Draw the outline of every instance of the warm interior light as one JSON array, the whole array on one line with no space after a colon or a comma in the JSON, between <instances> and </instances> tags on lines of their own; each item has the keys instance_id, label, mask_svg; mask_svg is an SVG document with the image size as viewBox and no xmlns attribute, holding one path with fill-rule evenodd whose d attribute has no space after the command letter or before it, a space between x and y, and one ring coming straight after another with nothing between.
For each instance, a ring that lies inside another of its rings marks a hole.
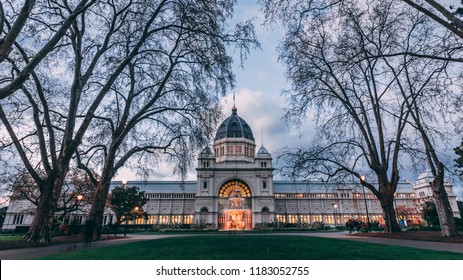
<instances>
[{"instance_id":1,"label":"warm interior light","mask_svg":"<svg viewBox=\"0 0 463 280\"><path fill-rule=\"evenodd\" d=\"M360 176L360 180L363 181L365 181L365 176Z\"/></svg>"},{"instance_id":2,"label":"warm interior light","mask_svg":"<svg viewBox=\"0 0 463 280\"><path fill-rule=\"evenodd\" d=\"M82 194L78 194L76 197L78 201L81 201L82 200L84 196Z\"/></svg>"}]
</instances>

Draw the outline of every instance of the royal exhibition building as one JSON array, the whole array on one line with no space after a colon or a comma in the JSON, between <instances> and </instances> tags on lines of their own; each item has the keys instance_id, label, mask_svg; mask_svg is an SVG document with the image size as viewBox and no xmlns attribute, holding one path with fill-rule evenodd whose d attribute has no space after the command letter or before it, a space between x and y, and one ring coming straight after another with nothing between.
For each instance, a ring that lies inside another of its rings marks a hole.
<instances>
[{"instance_id":1,"label":"royal exhibition building","mask_svg":"<svg viewBox=\"0 0 463 280\"><path fill-rule=\"evenodd\" d=\"M149 217L129 222L133 224L184 224L205 223L214 225L220 230L249 230L262 223L308 223L321 222L330 226L344 225L349 219L368 220L383 223L383 215L379 202L372 193L357 183L333 183L316 180L307 182L279 181L273 179L272 154L263 146L257 148L251 127L243 118L239 117L236 107L233 107L231 115L223 121L217 130L212 148L207 147L200 153L197 163L197 180L184 182L172 181L135 181L123 182L128 186L136 186L145 193L148 200L144 208ZM407 214L406 220L410 223L419 223L421 219L419 206L423 200L431 198L432 194L429 183L432 178L430 172L424 172L413 182L399 182L394 203L396 208L405 207L410 210ZM2 231L14 231L18 227L27 228L32 220L30 203L26 200L12 197L6 215ZM454 192L450 183L446 181L446 186L454 216L460 217ZM86 210L82 209L69 215L80 224L85 224ZM115 223L115 215L108 209L104 218L104 225ZM121 181L113 181L113 186L122 185Z\"/></svg>"}]
</instances>

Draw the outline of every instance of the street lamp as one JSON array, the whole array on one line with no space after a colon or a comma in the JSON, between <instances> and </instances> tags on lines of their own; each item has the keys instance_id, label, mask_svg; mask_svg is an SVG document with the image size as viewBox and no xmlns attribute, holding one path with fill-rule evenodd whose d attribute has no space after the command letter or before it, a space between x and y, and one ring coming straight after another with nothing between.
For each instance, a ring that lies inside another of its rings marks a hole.
<instances>
[{"instance_id":1,"label":"street lamp","mask_svg":"<svg viewBox=\"0 0 463 280\"><path fill-rule=\"evenodd\" d=\"M77 194L76 197L78 202L82 201L84 197L82 194Z\"/></svg>"},{"instance_id":2,"label":"street lamp","mask_svg":"<svg viewBox=\"0 0 463 280\"><path fill-rule=\"evenodd\" d=\"M334 218L334 223L336 229L337 225L336 212L338 205L335 203L333 203Z\"/></svg>"},{"instance_id":3,"label":"street lamp","mask_svg":"<svg viewBox=\"0 0 463 280\"><path fill-rule=\"evenodd\" d=\"M369 215L367 201L366 199L365 188L363 184L361 184L362 186L363 191L363 195L365 206L367 218L367 226L368 232L371 232L370 225ZM360 176L360 179L361 183L365 182L365 176Z\"/></svg>"}]
</instances>

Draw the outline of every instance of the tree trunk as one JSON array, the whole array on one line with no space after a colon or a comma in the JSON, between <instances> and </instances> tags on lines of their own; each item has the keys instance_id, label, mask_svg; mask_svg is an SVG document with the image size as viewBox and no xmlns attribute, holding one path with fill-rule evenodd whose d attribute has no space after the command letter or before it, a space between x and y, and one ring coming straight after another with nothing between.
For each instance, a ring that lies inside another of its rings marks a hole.
<instances>
[{"instance_id":1,"label":"tree trunk","mask_svg":"<svg viewBox=\"0 0 463 280\"><path fill-rule=\"evenodd\" d=\"M110 152L107 156L102 172L100 181L99 181L95 192L95 196L89 215L89 219L93 219L95 222L95 230L93 235L95 239L100 239L99 233L100 233L99 229L103 226L103 221L104 213L111 183L111 180L114 174L114 164L115 154ZM115 149L111 149L111 151L117 150Z\"/></svg>"},{"instance_id":2,"label":"tree trunk","mask_svg":"<svg viewBox=\"0 0 463 280\"><path fill-rule=\"evenodd\" d=\"M95 222L95 230L93 235L95 239L99 239L100 230L102 226L103 222L104 212L109 191L110 183L105 183L103 179L98 183L94 199L89 215L89 219L93 219Z\"/></svg>"},{"instance_id":3,"label":"tree trunk","mask_svg":"<svg viewBox=\"0 0 463 280\"><path fill-rule=\"evenodd\" d=\"M445 237L456 236L458 235L458 231L456 225L453 215L453 212L451 208L447 193L444 186L444 172L443 165L439 163L437 174L432 182L430 183L432 188L434 201L438 215L439 219L439 223L441 228L441 236Z\"/></svg>"},{"instance_id":4,"label":"tree trunk","mask_svg":"<svg viewBox=\"0 0 463 280\"><path fill-rule=\"evenodd\" d=\"M31 226L28 232L24 237L23 240L31 242L52 243L52 229L55 211L57 207L58 199L61 192L64 181L64 176L57 176L54 180L50 180L51 182L46 184L43 188L40 198Z\"/></svg>"},{"instance_id":5,"label":"tree trunk","mask_svg":"<svg viewBox=\"0 0 463 280\"><path fill-rule=\"evenodd\" d=\"M393 203L393 196L388 197L384 196L380 201L381 206L383 211L385 221L385 225L384 232L387 233L400 232L401 230L400 226L398 223Z\"/></svg>"},{"instance_id":6,"label":"tree trunk","mask_svg":"<svg viewBox=\"0 0 463 280\"><path fill-rule=\"evenodd\" d=\"M53 207L51 202L53 197L52 193L52 189L50 186L46 186L41 194L41 196L32 221L31 226L27 234L23 238L23 240L31 242L51 243L51 230L53 223L53 213L52 209Z\"/></svg>"}]
</instances>

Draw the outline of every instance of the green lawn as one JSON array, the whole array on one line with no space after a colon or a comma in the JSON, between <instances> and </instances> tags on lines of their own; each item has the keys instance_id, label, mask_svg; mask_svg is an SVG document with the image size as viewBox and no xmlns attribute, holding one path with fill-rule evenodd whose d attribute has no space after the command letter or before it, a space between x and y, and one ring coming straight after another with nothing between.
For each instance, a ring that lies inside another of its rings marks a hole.
<instances>
[{"instance_id":1,"label":"green lawn","mask_svg":"<svg viewBox=\"0 0 463 280\"><path fill-rule=\"evenodd\" d=\"M21 240L23 237L23 235L0 235L0 241L6 241L17 240Z\"/></svg>"},{"instance_id":2,"label":"green lawn","mask_svg":"<svg viewBox=\"0 0 463 280\"><path fill-rule=\"evenodd\" d=\"M46 257L41 259L75 259L84 260L88 259L105 260L231 260L353 260L416 260L463 259L463 254L425 250L393 246L315 237L291 236L260 236L256 235L230 236L223 235L217 236L208 236L194 236L176 237L145 241L109 247L84 250L77 252L67 253Z\"/></svg>"}]
</instances>

